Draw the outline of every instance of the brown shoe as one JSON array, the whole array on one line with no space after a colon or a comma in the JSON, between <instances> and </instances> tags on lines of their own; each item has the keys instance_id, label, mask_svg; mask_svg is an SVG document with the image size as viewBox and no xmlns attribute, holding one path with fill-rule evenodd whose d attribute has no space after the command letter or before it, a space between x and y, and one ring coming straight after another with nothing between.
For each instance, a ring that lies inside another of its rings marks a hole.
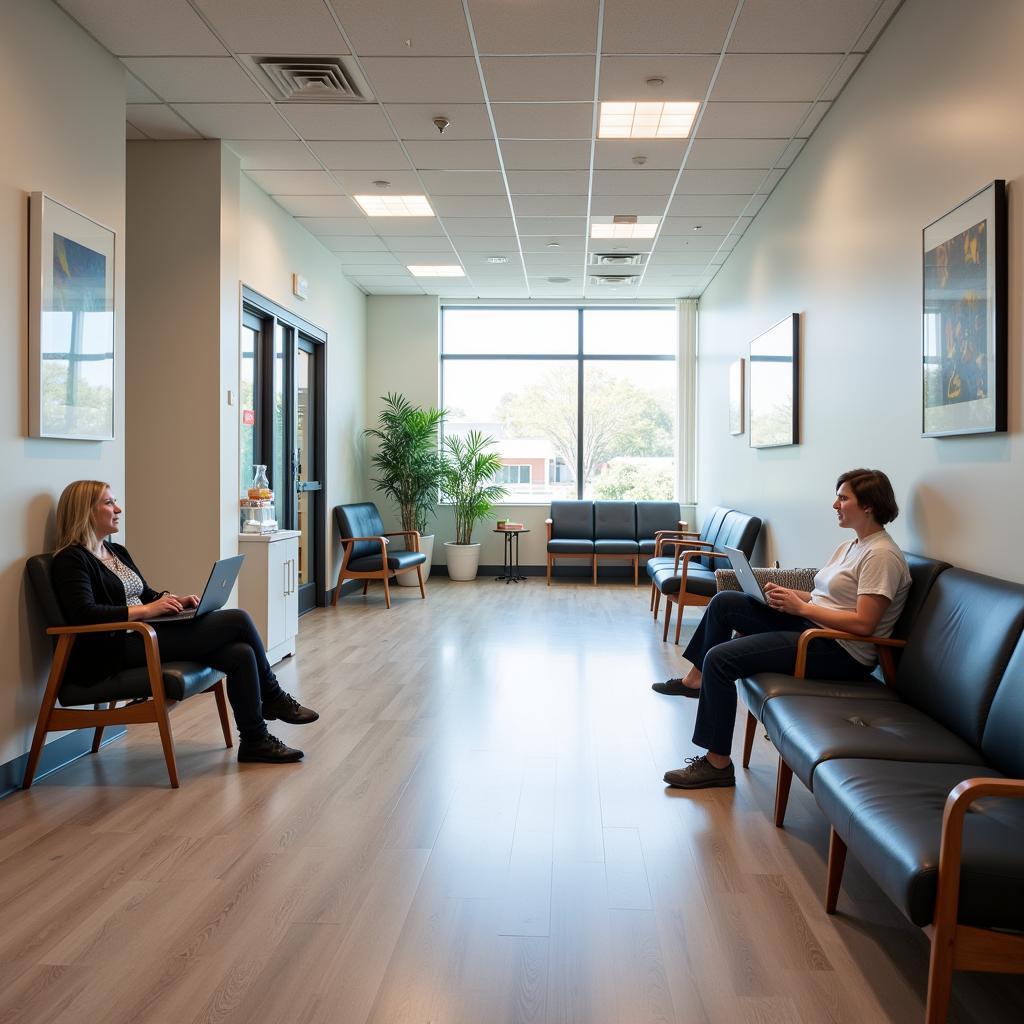
<instances>
[{"instance_id":1,"label":"brown shoe","mask_svg":"<svg viewBox=\"0 0 1024 1024\"><path fill-rule=\"evenodd\" d=\"M697 757L687 758L685 767L664 773L664 780L670 787L692 789L735 786L735 771L732 763L723 768L716 768L708 761L706 756L702 755Z\"/></svg>"},{"instance_id":2,"label":"brown shoe","mask_svg":"<svg viewBox=\"0 0 1024 1024\"><path fill-rule=\"evenodd\" d=\"M652 688L655 692L667 695L680 696L685 696L695 698L699 698L700 692L700 688L689 687L684 684L682 678L672 678L662 682L657 682L652 684Z\"/></svg>"},{"instance_id":3,"label":"brown shoe","mask_svg":"<svg viewBox=\"0 0 1024 1024\"><path fill-rule=\"evenodd\" d=\"M263 738L257 741L240 740L237 758L240 763L289 763L301 760L305 753L298 749L289 747L271 734L267 733Z\"/></svg>"},{"instance_id":4,"label":"brown shoe","mask_svg":"<svg viewBox=\"0 0 1024 1024\"><path fill-rule=\"evenodd\" d=\"M318 713L300 704L290 695L282 689L277 697L269 700L264 700L262 704L262 716L265 721L279 720L289 724L307 724L317 721L319 717Z\"/></svg>"}]
</instances>

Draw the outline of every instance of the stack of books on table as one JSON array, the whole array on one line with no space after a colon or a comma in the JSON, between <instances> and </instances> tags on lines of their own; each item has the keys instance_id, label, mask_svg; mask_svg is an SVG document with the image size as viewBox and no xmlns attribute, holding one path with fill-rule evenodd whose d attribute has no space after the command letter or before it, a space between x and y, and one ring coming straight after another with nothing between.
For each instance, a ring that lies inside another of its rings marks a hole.
<instances>
[{"instance_id":1,"label":"stack of books on table","mask_svg":"<svg viewBox=\"0 0 1024 1024\"><path fill-rule=\"evenodd\" d=\"M524 524L510 521L503 521L497 524L497 529L510 532L520 531L524 529Z\"/></svg>"}]
</instances>

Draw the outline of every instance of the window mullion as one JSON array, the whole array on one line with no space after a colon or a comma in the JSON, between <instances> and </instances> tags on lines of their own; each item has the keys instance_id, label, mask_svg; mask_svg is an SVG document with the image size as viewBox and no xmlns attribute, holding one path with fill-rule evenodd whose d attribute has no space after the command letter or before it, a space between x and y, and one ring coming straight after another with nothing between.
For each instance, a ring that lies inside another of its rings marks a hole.
<instances>
[{"instance_id":1,"label":"window mullion","mask_svg":"<svg viewBox=\"0 0 1024 1024\"><path fill-rule=\"evenodd\" d=\"M582 501L584 485L583 473L584 467L584 368L583 353L584 349L583 328L584 320L582 307L577 309L578 327L577 370L577 486L577 499Z\"/></svg>"}]
</instances>

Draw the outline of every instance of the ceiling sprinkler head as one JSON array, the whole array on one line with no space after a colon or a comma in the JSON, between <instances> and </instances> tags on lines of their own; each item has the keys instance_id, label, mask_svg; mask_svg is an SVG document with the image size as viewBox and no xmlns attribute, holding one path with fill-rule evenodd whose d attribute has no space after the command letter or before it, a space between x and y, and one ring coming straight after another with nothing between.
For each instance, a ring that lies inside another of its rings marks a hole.
<instances>
[{"instance_id":1,"label":"ceiling sprinkler head","mask_svg":"<svg viewBox=\"0 0 1024 1024\"><path fill-rule=\"evenodd\" d=\"M699 224L695 224L697 225L694 225L692 230L696 232L702 230L703 226L703 225Z\"/></svg>"},{"instance_id":2,"label":"ceiling sprinkler head","mask_svg":"<svg viewBox=\"0 0 1024 1024\"><path fill-rule=\"evenodd\" d=\"M445 130L449 127L450 122L445 116L438 116L433 119L433 123L438 130L439 134L443 134Z\"/></svg>"},{"instance_id":3,"label":"ceiling sprinkler head","mask_svg":"<svg viewBox=\"0 0 1024 1024\"><path fill-rule=\"evenodd\" d=\"M643 166L647 161L647 157L643 155L637 155L632 157L632 163L637 166Z\"/></svg>"},{"instance_id":4,"label":"ceiling sprinkler head","mask_svg":"<svg viewBox=\"0 0 1024 1024\"><path fill-rule=\"evenodd\" d=\"M391 182L384 180L376 180L371 183L379 190L385 190L391 187Z\"/></svg>"},{"instance_id":5,"label":"ceiling sprinkler head","mask_svg":"<svg viewBox=\"0 0 1024 1024\"><path fill-rule=\"evenodd\" d=\"M562 276L553 276L547 278L547 282L554 284L562 284L570 282L570 278Z\"/></svg>"},{"instance_id":6,"label":"ceiling sprinkler head","mask_svg":"<svg viewBox=\"0 0 1024 1024\"><path fill-rule=\"evenodd\" d=\"M651 77L646 80L646 85L651 88L659 88L665 84L664 78L660 77Z\"/></svg>"},{"instance_id":7,"label":"ceiling sprinkler head","mask_svg":"<svg viewBox=\"0 0 1024 1024\"><path fill-rule=\"evenodd\" d=\"M556 241L552 241L546 244L548 248L559 248L561 244Z\"/></svg>"}]
</instances>

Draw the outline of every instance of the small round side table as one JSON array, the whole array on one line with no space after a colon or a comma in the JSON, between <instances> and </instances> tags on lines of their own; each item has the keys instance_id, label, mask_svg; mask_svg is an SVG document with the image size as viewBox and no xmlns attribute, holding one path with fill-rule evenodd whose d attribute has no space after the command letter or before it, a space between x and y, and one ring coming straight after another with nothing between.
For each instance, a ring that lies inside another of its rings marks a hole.
<instances>
[{"instance_id":1,"label":"small round side table","mask_svg":"<svg viewBox=\"0 0 1024 1024\"><path fill-rule=\"evenodd\" d=\"M504 535L504 550L503 571L501 575L494 578L498 581L511 582L527 581L527 577L520 573L518 539L520 534L529 533L529 529L514 530L494 529L492 532Z\"/></svg>"}]
</instances>

